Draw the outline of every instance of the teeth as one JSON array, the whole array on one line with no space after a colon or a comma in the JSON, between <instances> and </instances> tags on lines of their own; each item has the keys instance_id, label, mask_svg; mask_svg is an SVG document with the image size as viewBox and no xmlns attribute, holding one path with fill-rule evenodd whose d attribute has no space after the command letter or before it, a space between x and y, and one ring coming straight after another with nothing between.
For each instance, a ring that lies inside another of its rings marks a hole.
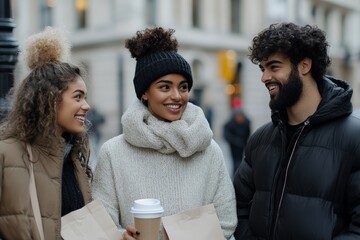
<instances>
[{"instance_id":1,"label":"teeth","mask_svg":"<svg viewBox=\"0 0 360 240\"><path fill-rule=\"evenodd\" d=\"M181 106L179 105L167 105L168 108L177 109Z\"/></svg>"},{"instance_id":2,"label":"teeth","mask_svg":"<svg viewBox=\"0 0 360 240\"><path fill-rule=\"evenodd\" d=\"M85 121L85 117L79 116L75 116L75 118L83 122Z\"/></svg>"},{"instance_id":3,"label":"teeth","mask_svg":"<svg viewBox=\"0 0 360 240\"><path fill-rule=\"evenodd\" d=\"M268 85L267 86L268 90L270 91L276 88L276 85L274 84L270 84Z\"/></svg>"}]
</instances>

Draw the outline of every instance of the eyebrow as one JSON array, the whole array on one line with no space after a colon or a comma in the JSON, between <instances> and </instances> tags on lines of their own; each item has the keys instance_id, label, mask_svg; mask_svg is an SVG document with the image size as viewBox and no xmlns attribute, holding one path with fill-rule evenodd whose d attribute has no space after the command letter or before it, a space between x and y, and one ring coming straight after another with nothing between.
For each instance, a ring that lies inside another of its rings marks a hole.
<instances>
[{"instance_id":1,"label":"eyebrow","mask_svg":"<svg viewBox=\"0 0 360 240\"><path fill-rule=\"evenodd\" d=\"M267 66L274 64L281 64L284 62L277 60L272 60L268 62L264 65Z\"/></svg>"},{"instance_id":2,"label":"eyebrow","mask_svg":"<svg viewBox=\"0 0 360 240\"><path fill-rule=\"evenodd\" d=\"M173 84L174 83L170 80L162 79L163 80L159 80L156 84L165 83L169 84ZM181 81L180 84L184 84L182 83L187 82L187 80L185 79Z\"/></svg>"},{"instance_id":3,"label":"eyebrow","mask_svg":"<svg viewBox=\"0 0 360 240\"><path fill-rule=\"evenodd\" d=\"M82 95L86 95L86 94L83 90L77 89L72 92L74 93L81 93Z\"/></svg>"},{"instance_id":4,"label":"eyebrow","mask_svg":"<svg viewBox=\"0 0 360 240\"><path fill-rule=\"evenodd\" d=\"M274 64L282 64L283 62L279 60L272 60L268 62L264 65L266 66L264 66L260 64L258 65L261 70L265 69L264 68Z\"/></svg>"}]
</instances>

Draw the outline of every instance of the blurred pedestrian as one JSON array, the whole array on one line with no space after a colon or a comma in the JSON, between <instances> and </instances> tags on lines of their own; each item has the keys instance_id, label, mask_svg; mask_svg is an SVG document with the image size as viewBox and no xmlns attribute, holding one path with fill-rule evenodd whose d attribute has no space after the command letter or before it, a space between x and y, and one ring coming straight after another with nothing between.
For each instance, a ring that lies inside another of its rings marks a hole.
<instances>
[{"instance_id":1,"label":"blurred pedestrian","mask_svg":"<svg viewBox=\"0 0 360 240\"><path fill-rule=\"evenodd\" d=\"M231 154L233 165L233 174L234 174L241 162L243 157L243 153L248 139L250 135L250 121L244 112L242 108L235 108L232 112L230 119L225 123L223 130L224 138L228 143L230 147Z\"/></svg>"},{"instance_id":2,"label":"blurred pedestrian","mask_svg":"<svg viewBox=\"0 0 360 240\"><path fill-rule=\"evenodd\" d=\"M14 104L5 122L1 125L0 148L0 239L60 239L61 216L80 208L90 201L89 184L91 172L87 164L89 156L85 117L90 108L86 100L87 89L80 68L68 62L66 57L70 51L70 46L60 31L49 27L44 31L30 37L22 54L27 65L31 71L27 77L20 83L14 98ZM34 187L35 191L29 190L29 181L30 187Z\"/></svg>"},{"instance_id":3,"label":"blurred pedestrian","mask_svg":"<svg viewBox=\"0 0 360 240\"><path fill-rule=\"evenodd\" d=\"M328 239L360 239L360 119L352 115L352 106L351 102L352 90L347 82L324 75L330 63L330 59L327 52L328 46L324 32L313 26L301 26L291 23L271 24L254 38L250 50L250 58L253 63L258 64L262 72L261 80L269 91L272 122L261 127L250 137L245 152L245 156L234 178L237 202L238 226L235 235L237 239L265 239L282 240L286 239L299 240L309 239L313 240Z\"/></svg>"},{"instance_id":4,"label":"blurred pedestrian","mask_svg":"<svg viewBox=\"0 0 360 240\"><path fill-rule=\"evenodd\" d=\"M92 108L87 115L87 119L88 119L90 123L89 134L90 136L94 141L95 146L98 146L100 143L101 135L100 126L104 124L105 122L105 116L99 112L94 108Z\"/></svg>"},{"instance_id":5,"label":"blurred pedestrian","mask_svg":"<svg viewBox=\"0 0 360 240\"><path fill-rule=\"evenodd\" d=\"M231 239L236 226L236 211L234 190L225 163L220 147L212 138L213 134L201 108L189 102L189 92L192 88L193 82L190 66L186 60L177 52L178 42L173 36L174 30L166 30L160 27L156 27L138 31L134 37L126 41L126 45L132 56L137 59L134 81L135 91L138 99L127 110L122 118L123 134L107 141L101 148L99 161L94 175L93 190L94 199L101 199L115 222L121 230L134 223L130 209L134 200L142 198L159 198L165 210L165 216L213 203L226 239Z\"/></svg>"}]
</instances>

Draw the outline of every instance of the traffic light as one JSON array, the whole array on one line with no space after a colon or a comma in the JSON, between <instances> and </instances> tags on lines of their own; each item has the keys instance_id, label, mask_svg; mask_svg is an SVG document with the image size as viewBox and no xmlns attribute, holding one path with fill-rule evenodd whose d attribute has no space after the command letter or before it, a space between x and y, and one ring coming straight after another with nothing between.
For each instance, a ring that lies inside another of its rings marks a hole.
<instances>
[{"instance_id":1,"label":"traffic light","mask_svg":"<svg viewBox=\"0 0 360 240\"><path fill-rule=\"evenodd\" d=\"M220 77L224 80L228 82L232 82L234 79L237 66L237 55L235 51L231 50L223 50L218 52L219 68Z\"/></svg>"}]
</instances>

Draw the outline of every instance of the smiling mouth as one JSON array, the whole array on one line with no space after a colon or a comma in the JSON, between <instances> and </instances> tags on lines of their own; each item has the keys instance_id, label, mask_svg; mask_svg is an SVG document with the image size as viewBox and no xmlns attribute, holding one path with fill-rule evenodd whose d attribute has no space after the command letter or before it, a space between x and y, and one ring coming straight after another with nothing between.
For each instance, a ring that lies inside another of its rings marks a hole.
<instances>
[{"instance_id":1,"label":"smiling mouth","mask_svg":"<svg viewBox=\"0 0 360 240\"><path fill-rule=\"evenodd\" d=\"M166 105L166 107L172 109L176 110L180 108L182 106L178 104L172 104L170 105Z\"/></svg>"},{"instance_id":2,"label":"smiling mouth","mask_svg":"<svg viewBox=\"0 0 360 240\"><path fill-rule=\"evenodd\" d=\"M165 106L169 112L178 113L181 109L182 105L180 104L169 104L165 105Z\"/></svg>"},{"instance_id":3,"label":"smiling mouth","mask_svg":"<svg viewBox=\"0 0 360 240\"><path fill-rule=\"evenodd\" d=\"M266 87L268 90L270 95L271 95L275 94L277 89L279 89L279 84L275 83L268 83L267 85L266 83Z\"/></svg>"},{"instance_id":4,"label":"smiling mouth","mask_svg":"<svg viewBox=\"0 0 360 240\"><path fill-rule=\"evenodd\" d=\"M85 116L75 116L75 120L76 119L83 123L85 122Z\"/></svg>"}]
</instances>

